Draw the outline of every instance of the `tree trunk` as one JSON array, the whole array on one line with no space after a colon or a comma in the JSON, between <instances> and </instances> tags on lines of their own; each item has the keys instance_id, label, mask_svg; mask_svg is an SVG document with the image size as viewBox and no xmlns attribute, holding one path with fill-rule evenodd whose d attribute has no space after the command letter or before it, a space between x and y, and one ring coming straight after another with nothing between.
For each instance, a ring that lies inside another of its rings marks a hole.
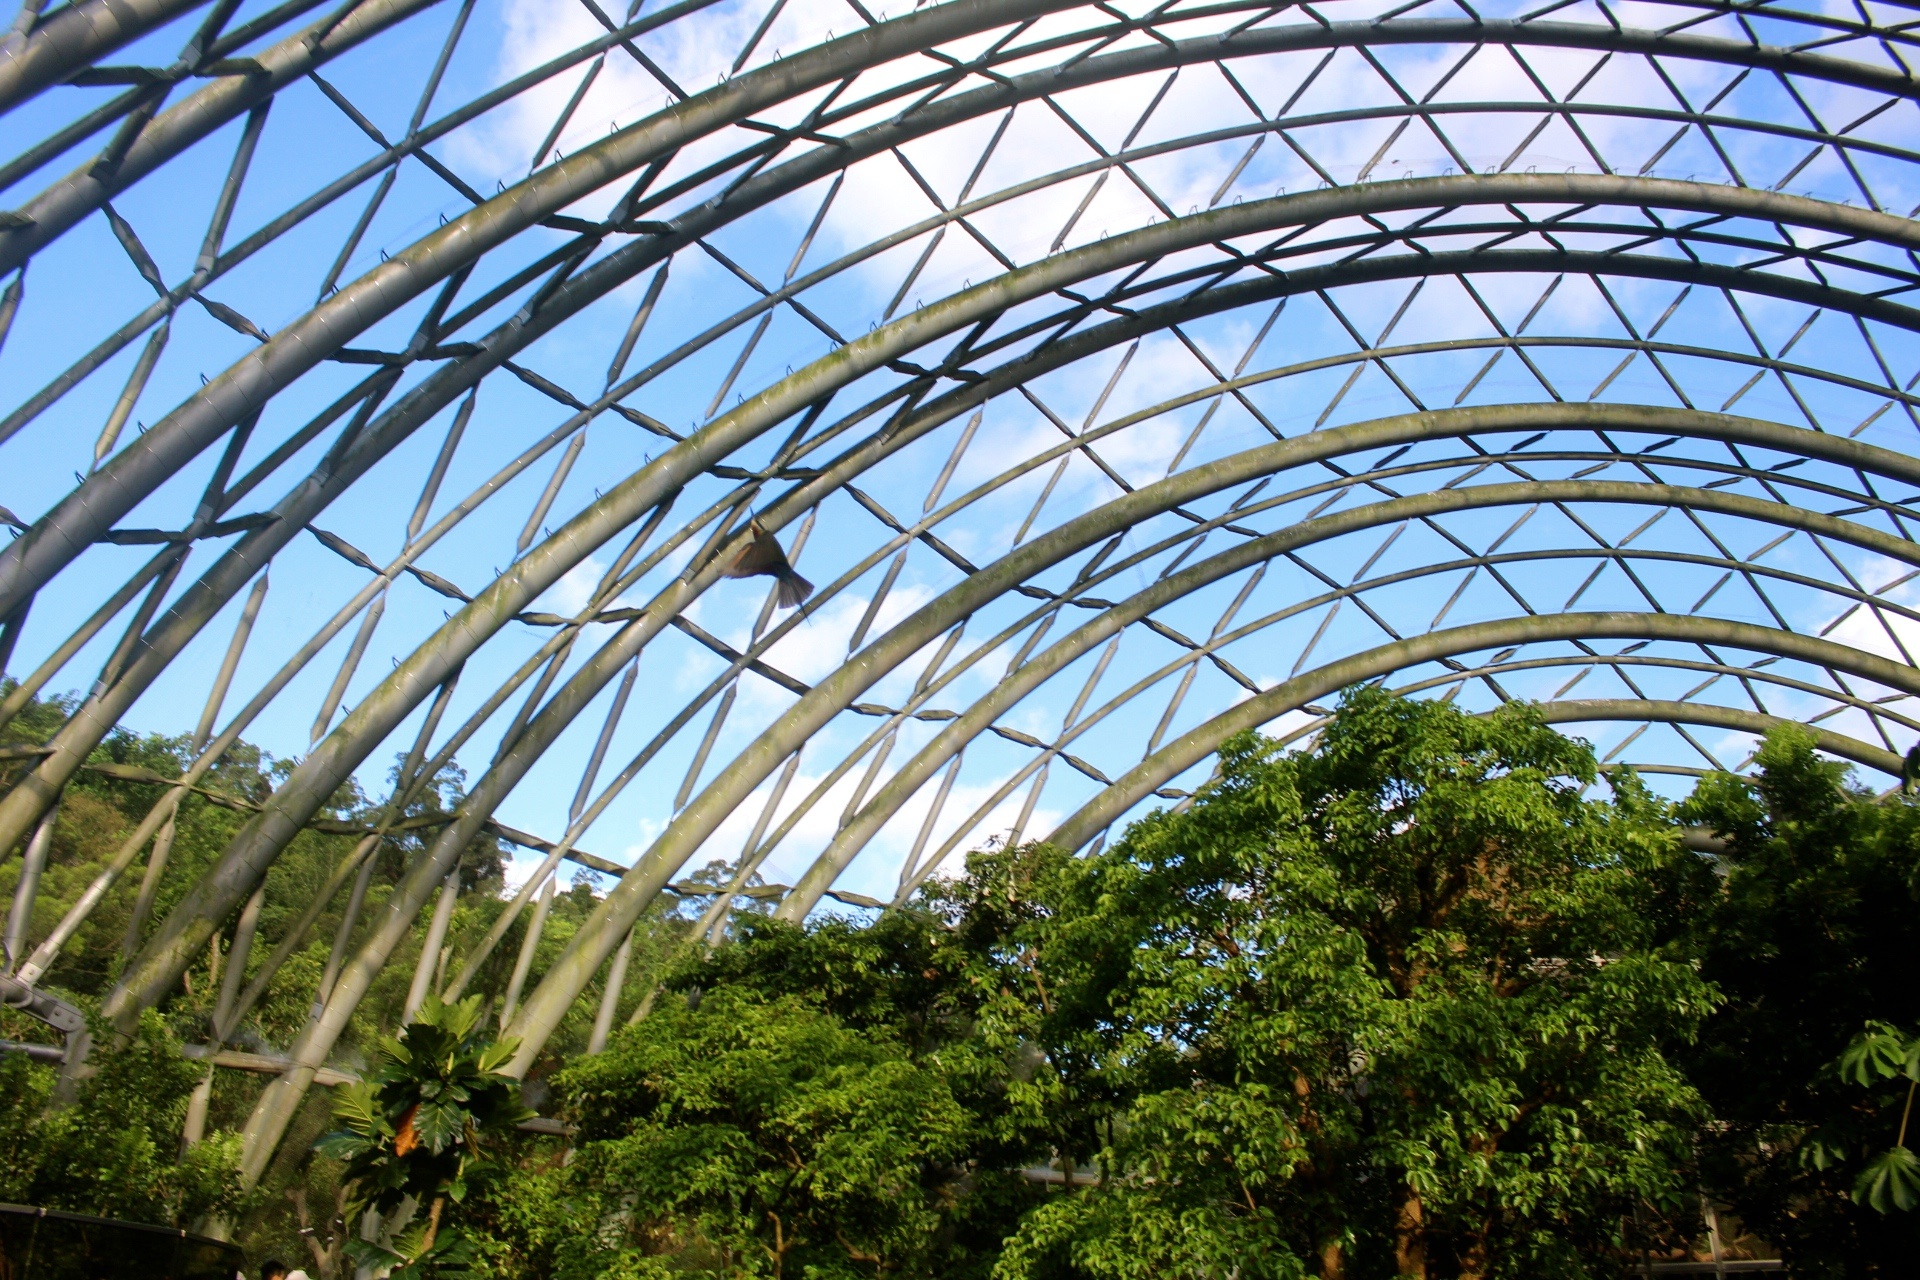
<instances>
[{"instance_id":1,"label":"tree trunk","mask_svg":"<svg viewBox=\"0 0 1920 1280\"><path fill-rule=\"evenodd\" d=\"M428 1227L422 1242L420 1253L424 1256L431 1251L436 1241L446 1200L446 1196L442 1195L435 1198L431 1206Z\"/></svg>"},{"instance_id":2,"label":"tree trunk","mask_svg":"<svg viewBox=\"0 0 1920 1280\"><path fill-rule=\"evenodd\" d=\"M1417 1192L1409 1185L1395 1213L1395 1252L1396 1274L1404 1280L1427 1280L1427 1263L1423 1205Z\"/></svg>"},{"instance_id":3,"label":"tree trunk","mask_svg":"<svg viewBox=\"0 0 1920 1280\"><path fill-rule=\"evenodd\" d=\"M1482 1280L1488 1272L1490 1265L1487 1241L1491 1234L1492 1224L1490 1219L1482 1231L1464 1241L1460 1261L1459 1280Z\"/></svg>"}]
</instances>

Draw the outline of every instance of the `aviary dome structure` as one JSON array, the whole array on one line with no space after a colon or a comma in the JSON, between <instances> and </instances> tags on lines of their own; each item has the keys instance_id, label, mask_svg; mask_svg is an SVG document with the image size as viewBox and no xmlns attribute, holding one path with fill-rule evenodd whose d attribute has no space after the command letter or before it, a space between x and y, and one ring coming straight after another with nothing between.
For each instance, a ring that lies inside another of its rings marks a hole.
<instances>
[{"instance_id":1,"label":"aviary dome structure","mask_svg":"<svg viewBox=\"0 0 1920 1280\"><path fill-rule=\"evenodd\" d=\"M1752 0L1362 3L773 0L344 0L81 0L47 13L28 0L0 57L1 156L0 492L19 528L0 558L9 716L42 691L87 690L51 747L0 804L0 849L28 849L64 785L113 725L199 725L190 787L241 734L297 761L263 809L157 926L105 1005L122 1022L161 999L344 780L404 791L451 760L467 770L467 800L396 889L253 1114L247 1159L256 1173L370 982L483 829L525 847L531 887L568 857L605 872L611 891L512 1019L521 1069L682 868L720 857L786 887L776 910L799 919L824 899L881 907L988 838L1090 846L1149 805L1180 803L1239 729L1306 740L1341 687L1366 679L1481 710L1520 697L1655 779L1744 766L1755 735L1786 719L1888 783L1915 736L1920 309L1914 7ZM819 588L799 610L778 610L769 580L724 578L754 518ZM136 876L175 787L112 864ZM13 963L29 985L59 964L59 932Z\"/></svg>"}]
</instances>

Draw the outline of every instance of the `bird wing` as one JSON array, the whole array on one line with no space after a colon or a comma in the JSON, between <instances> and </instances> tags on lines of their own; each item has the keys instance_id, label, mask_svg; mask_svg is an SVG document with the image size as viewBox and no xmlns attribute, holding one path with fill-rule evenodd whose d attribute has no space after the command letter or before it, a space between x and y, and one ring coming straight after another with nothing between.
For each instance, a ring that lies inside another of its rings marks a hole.
<instances>
[{"instance_id":1,"label":"bird wing","mask_svg":"<svg viewBox=\"0 0 1920 1280\"><path fill-rule=\"evenodd\" d=\"M746 545L722 571L724 576L738 578L762 575L774 575L791 570L788 561L776 538L768 533L760 533Z\"/></svg>"}]
</instances>

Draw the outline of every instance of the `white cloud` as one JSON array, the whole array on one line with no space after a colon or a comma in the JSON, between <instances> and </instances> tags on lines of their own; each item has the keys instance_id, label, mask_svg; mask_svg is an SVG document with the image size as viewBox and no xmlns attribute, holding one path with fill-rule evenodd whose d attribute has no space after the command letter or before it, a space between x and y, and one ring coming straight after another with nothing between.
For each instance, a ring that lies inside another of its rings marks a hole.
<instances>
[{"instance_id":1,"label":"white cloud","mask_svg":"<svg viewBox=\"0 0 1920 1280\"><path fill-rule=\"evenodd\" d=\"M1827 640L1887 659L1903 666L1913 661L1912 655L1920 656L1920 623L1890 611L1877 611L1863 606L1854 610L1825 636ZM1920 601L1920 591L1914 582L1909 582L1886 594L1888 599L1910 607ZM1865 697L1875 698L1897 691L1863 680L1855 680L1855 692ZM1863 581L1876 582L1893 575L1870 575ZM1877 740L1877 735L1869 733L1870 740Z\"/></svg>"},{"instance_id":2,"label":"white cloud","mask_svg":"<svg viewBox=\"0 0 1920 1280\"><path fill-rule=\"evenodd\" d=\"M534 608L570 617L576 615L589 604L608 566L595 556L590 556L569 570L536 601Z\"/></svg>"}]
</instances>

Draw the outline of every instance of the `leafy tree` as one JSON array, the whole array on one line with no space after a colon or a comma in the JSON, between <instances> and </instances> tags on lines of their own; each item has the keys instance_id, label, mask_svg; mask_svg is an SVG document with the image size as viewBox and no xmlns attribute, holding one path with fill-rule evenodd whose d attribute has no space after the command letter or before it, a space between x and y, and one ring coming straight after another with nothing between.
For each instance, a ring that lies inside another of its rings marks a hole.
<instances>
[{"instance_id":1,"label":"leafy tree","mask_svg":"<svg viewBox=\"0 0 1920 1280\"><path fill-rule=\"evenodd\" d=\"M552 1082L564 1115L578 1124L569 1162L535 1158L483 1198L492 1236L483 1249L494 1274L627 1277L666 1275L830 1277L912 1274L984 1280L1004 1239L1038 1195L1018 1170L1039 1152L1025 1111L1011 1099L1011 1060L981 1034L976 1012L993 983L982 979L979 958L938 915L913 907L861 923L828 918L800 928L753 914L736 920L730 943L681 963L649 1017L615 1037L604 1055L577 1061Z\"/></svg>"},{"instance_id":2,"label":"leafy tree","mask_svg":"<svg viewBox=\"0 0 1920 1280\"><path fill-rule=\"evenodd\" d=\"M469 1180L482 1170L489 1138L531 1114L519 1104L517 1082L498 1070L517 1050L517 1039L494 1041L481 1026L481 996L451 1004L430 998L400 1035L382 1042L380 1067L366 1081L338 1090L334 1110L343 1127L315 1144L320 1153L345 1162L348 1222L371 1210L386 1219L385 1241L349 1240L346 1251L362 1266L389 1269L400 1279L453 1269L468 1256L457 1233L441 1233L447 1201L459 1204L468 1196ZM428 1206L424 1221L412 1223L420 1205Z\"/></svg>"},{"instance_id":3,"label":"leafy tree","mask_svg":"<svg viewBox=\"0 0 1920 1280\"><path fill-rule=\"evenodd\" d=\"M205 1066L180 1056L177 1044L204 1045L213 1004L232 959L230 917L135 1047L151 1080L128 1068L124 1116L83 1096L77 1109L49 1110L54 1069L15 1055L0 1055L0 1111L12 1134L61 1135L57 1144L0 1144L0 1196L189 1225L205 1211L223 1215L250 1256L299 1256L307 1250L316 1275L337 1278L348 1231L340 1195L341 1164L311 1151L311 1142L333 1126L328 1090L313 1091L255 1196L235 1213L219 1187L242 1125L268 1078L228 1069L213 1073L206 1141L182 1154L180 1140L187 1093L207 1076ZM288 954L268 990L229 1037L237 1048L281 1054L303 1029L345 915L349 892L339 888L290 944L289 938L380 809L349 779L274 863L244 974L251 981L285 944ZM119 730L109 733L63 793L29 934L29 946L45 937L102 869L194 756L190 738ZM164 876L144 921L152 928L207 869L291 765L238 741L179 805ZM150 844L68 943L40 985L89 1008L118 973L144 875ZM355 946L398 880L464 799L464 778L450 765L419 789L374 851L359 929L348 929L347 944ZM430 912L423 915L353 1015L337 1051L348 1062L376 1057L382 1035L396 1030ZM462 852L463 893L446 939L456 966L483 937L503 909L504 845L483 833ZM536 983L599 902L593 885L579 878L555 899L530 974ZM627 1008L638 1001L685 930L664 907L645 917L628 974ZM0 727L0 746L46 743L80 702L77 695L33 698ZM528 920L524 913L476 976L471 989L497 1001L517 958ZM583 1047L601 994L593 988L569 1012L542 1059L543 1069ZM46 1042L46 1026L0 1009L0 1038ZM44 1151L71 1151L81 1142L93 1143L95 1166L76 1156L70 1177ZM0 759L0 791L33 767L35 756ZM22 862L0 859L0 899L11 900ZM151 1048L156 1034L176 1045L169 1056ZM151 1194L107 1190L108 1186L160 1188ZM15 688L0 678L0 697Z\"/></svg>"},{"instance_id":4,"label":"leafy tree","mask_svg":"<svg viewBox=\"0 0 1920 1280\"><path fill-rule=\"evenodd\" d=\"M1708 1024L1687 1066L1719 1121L1700 1135L1712 1192L1750 1228L1779 1244L1798 1277L1906 1275L1920 1247L1920 1225L1910 1213L1883 1214L1852 1196L1863 1171L1900 1129L1907 1089L1869 1064L1867 1089L1835 1070L1864 1025L1920 1026L1920 986L1912 981L1913 958L1920 950L1914 883L1920 864L1920 805L1901 795L1878 799L1852 783L1846 766L1817 756L1811 735L1791 725L1773 731L1763 744L1752 781L1721 773L1704 779L1680 815L1723 836L1725 883L1698 925L1701 972L1726 994L1726 1002Z\"/></svg>"},{"instance_id":5,"label":"leafy tree","mask_svg":"<svg viewBox=\"0 0 1920 1280\"><path fill-rule=\"evenodd\" d=\"M220 1134L179 1157L179 1132L187 1101L203 1070L183 1055L158 1014L146 1013L131 1044L117 1050L103 1048L92 1058L96 1069L70 1106L51 1105L57 1069L12 1052L0 1055L0 1191L0 1200L185 1227L210 1214L230 1212L243 1204L237 1175L238 1135Z\"/></svg>"},{"instance_id":6,"label":"leafy tree","mask_svg":"<svg viewBox=\"0 0 1920 1280\"><path fill-rule=\"evenodd\" d=\"M1618 1274L1623 1221L1637 1202L1676 1204L1691 1194L1685 1168L1699 1100L1666 1054L1692 1037L1715 997L1672 943L1707 874L1678 844L1664 809L1628 772L1611 775L1612 800L1583 798L1598 777L1590 749L1550 731L1530 708L1512 704L1486 719L1365 689L1349 692L1316 752L1289 754L1251 734L1227 744L1219 777L1186 813L1151 815L1103 854L1074 860L1049 850L1016 850L980 872L1034 896L1000 951L1039 1007L1028 1026L1098 1136L1098 1185L1035 1210L1006 1248L1001 1277L1577 1276Z\"/></svg>"},{"instance_id":7,"label":"leafy tree","mask_svg":"<svg viewBox=\"0 0 1920 1280\"><path fill-rule=\"evenodd\" d=\"M629 1274L668 1274L668 1265L644 1260L665 1251L679 1254L672 1268L698 1274L830 1277L871 1274L871 1267L915 1270L925 1255L938 1209L925 1170L953 1159L967 1143L968 1119L937 1070L916 1063L896 1045L849 1030L832 1017L791 996L770 1000L724 986L697 1002L670 1001L600 1054L569 1069L560 1081L582 1126L574 1158L582 1179L611 1202L630 1198L633 1208L619 1232L620 1247L600 1265Z\"/></svg>"},{"instance_id":8,"label":"leafy tree","mask_svg":"<svg viewBox=\"0 0 1920 1280\"><path fill-rule=\"evenodd\" d=\"M706 953L669 976L673 989L691 994L731 986L768 1000L797 999L823 1011L850 1030L899 1046L915 1061L937 1071L970 1120L967 1147L943 1167L929 1168L942 1209L932 1246L940 1275L950 1280L986 1275L1001 1244L1040 1195L1020 1170L1044 1162L1062 1126L1061 1095L1049 1077L1036 1077L1036 1050L1007 1018L989 1013L993 1006L1010 999L996 945L1003 940L1003 924L973 909L978 886L937 883L915 903L868 920L821 917L802 928L753 916L737 918L729 945Z\"/></svg>"}]
</instances>

